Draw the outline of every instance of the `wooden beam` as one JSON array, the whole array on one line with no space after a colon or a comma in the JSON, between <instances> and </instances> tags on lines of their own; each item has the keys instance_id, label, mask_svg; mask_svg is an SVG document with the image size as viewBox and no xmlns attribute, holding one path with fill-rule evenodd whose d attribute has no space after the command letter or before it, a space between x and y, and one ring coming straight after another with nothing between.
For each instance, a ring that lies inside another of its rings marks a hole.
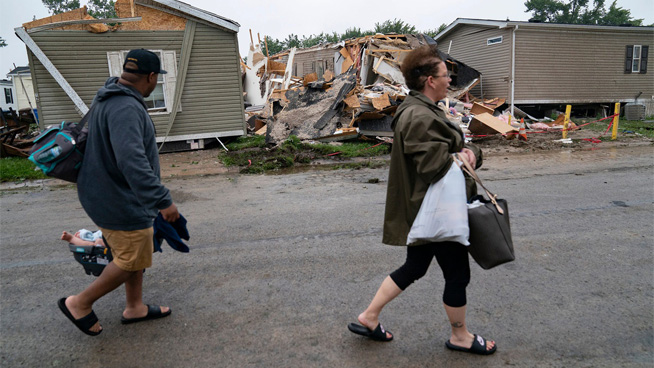
<instances>
[{"instance_id":1,"label":"wooden beam","mask_svg":"<svg viewBox=\"0 0 654 368\"><path fill-rule=\"evenodd\" d=\"M49 29L66 26L66 25L87 24L110 23L120 23L141 21L142 17L131 17L129 18L112 18L80 20L76 20L56 22L47 24L28 29L26 33L33 33Z\"/></svg>"},{"instance_id":2,"label":"wooden beam","mask_svg":"<svg viewBox=\"0 0 654 368\"><path fill-rule=\"evenodd\" d=\"M89 108L52 63L35 42L21 26L14 29L16 34L26 45L30 50L38 59L61 87L75 105L80 115L83 116L88 112Z\"/></svg>"},{"instance_id":3,"label":"wooden beam","mask_svg":"<svg viewBox=\"0 0 654 368\"><path fill-rule=\"evenodd\" d=\"M394 49L377 49L373 50L367 49L367 53L385 52L411 52L412 50Z\"/></svg>"}]
</instances>

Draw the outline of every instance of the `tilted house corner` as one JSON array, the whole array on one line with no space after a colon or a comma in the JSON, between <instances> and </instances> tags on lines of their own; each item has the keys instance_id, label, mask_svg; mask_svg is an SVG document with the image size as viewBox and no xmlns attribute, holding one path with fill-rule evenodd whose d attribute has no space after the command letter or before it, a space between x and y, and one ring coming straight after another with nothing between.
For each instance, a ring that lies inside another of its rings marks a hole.
<instances>
[{"instance_id":1,"label":"tilted house corner","mask_svg":"<svg viewBox=\"0 0 654 368\"><path fill-rule=\"evenodd\" d=\"M85 7L28 23L14 30L27 45L28 57L34 82L41 128L67 120L77 122L88 109L97 91L110 76L120 76L124 57L130 49L145 48L157 53L162 61L162 66L169 74L160 75L159 84L153 93L146 101L157 132L157 142L167 142L165 148L202 148L206 140L214 140L223 137L244 135L246 131L237 36L240 25L233 21L176 0L117 0L115 4L117 19L96 20L88 15Z\"/></svg>"}]
</instances>

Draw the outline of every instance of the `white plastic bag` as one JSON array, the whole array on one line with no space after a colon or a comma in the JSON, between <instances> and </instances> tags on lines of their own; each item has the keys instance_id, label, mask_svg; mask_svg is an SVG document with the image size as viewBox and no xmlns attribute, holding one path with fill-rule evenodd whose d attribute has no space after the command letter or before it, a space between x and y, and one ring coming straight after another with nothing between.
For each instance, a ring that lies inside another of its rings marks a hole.
<instances>
[{"instance_id":1,"label":"white plastic bag","mask_svg":"<svg viewBox=\"0 0 654 368\"><path fill-rule=\"evenodd\" d=\"M469 231L465 179L461 170L454 161L445 176L437 182L430 185L407 238L407 246L419 240L434 242L453 241L469 246Z\"/></svg>"}]
</instances>

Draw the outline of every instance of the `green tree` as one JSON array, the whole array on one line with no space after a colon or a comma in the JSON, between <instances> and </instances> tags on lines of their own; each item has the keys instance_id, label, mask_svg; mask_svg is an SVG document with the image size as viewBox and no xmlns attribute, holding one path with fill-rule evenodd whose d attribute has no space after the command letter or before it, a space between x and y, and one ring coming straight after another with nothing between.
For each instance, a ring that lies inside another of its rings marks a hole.
<instances>
[{"instance_id":1,"label":"green tree","mask_svg":"<svg viewBox=\"0 0 654 368\"><path fill-rule=\"evenodd\" d=\"M114 0L88 0L88 13L95 18L99 19L114 18L116 17L115 4Z\"/></svg>"},{"instance_id":2,"label":"green tree","mask_svg":"<svg viewBox=\"0 0 654 368\"><path fill-rule=\"evenodd\" d=\"M92 16L99 19L112 18L116 17L115 6L115 2L112 0L88 0L87 6L88 8L88 13ZM49 10L52 15L80 8L80 0L42 0L42 2Z\"/></svg>"},{"instance_id":3,"label":"green tree","mask_svg":"<svg viewBox=\"0 0 654 368\"><path fill-rule=\"evenodd\" d=\"M6 40L4 38L0 37L0 47L6 47L7 45Z\"/></svg>"},{"instance_id":4,"label":"green tree","mask_svg":"<svg viewBox=\"0 0 654 368\"><path fill-rule=\"evenodd\" d=\"M329 42L328 39L328 35L324 34L325 33L321 33L317 35L303 36L302 43L302 47L305 48L313 47L314 46L324 42Z\"/></svg>"},{"instance_id":5,"label":"green tree","mask_svg":"<svg viewBox=\"0 0 654 368\"><path fill-rule=\"evenodd\" d=\"M635 26L639 26L643 25L643 19L633 19L631 15L630 10L624 9L616 5L617 1L613 1L613 2L609 8L609 11L605 14L604 19L603 25L612 25L631 24Z\"/></svg>"},{"instance_id":6,"label":"green tree","mask_svg":"<svg viewBox=\"0 0 654 368\"><path fill-rule=\"evenodd\" d=\"M421 33L423 33L433 38L447 28L448 25L444 23L437 27L439 28L432 30L428 30Z\"/></svg>"},{"instance_id":7,"label":"green tree","mask_svg":"<svg viewBox=\"0 0 654 368\"><path fill-rule=\"evenodd\" d=\"M387 20L382 23L375 23L374 33L378 33L387 34L389 33L406 34L411 34L416 33L415 26L410 25L401 20L396 19L392 20Z\"/></svg>"},{"instance_id":8,"label":"green tree","mask_svg":"<svg viewBox=\"0 0 654 368\"><path fill-rule=\"evenodd\" d=\"M47 7L51 14L57 14L76 9L80 8L80 4L79 0L42 0L42 3Z\"/></svg>"},{"instance_id":9,"label":"green tree","mask_svg":"<svg viewBox=\"0 0 654 368\"><path fill-rule=\"evenodd\" d=\"M264 41L262 50L265 56L266 55L271 56L284 50L284 44L277 39L273 39L267 36L265 36L265 41Z\"/></svg>"},{"instance_id":10,"label":"green tree","mask_svg":"<svg viewBox=\"0 0 654 368\"><path fill-rule=\"evenodd\" d=\"M298 36L294 34L290 34L283 42L284 46L284 48L289 49L294 47L297 48L301 48L302 46L301 41Z\"/></svg>"},{"instance_id":11,"label":"green tree","mask_svg":"<svg viewBox=\"0 0 654 368\"><path fill-rule=\"evenodd\" d=\"M358 38L374 33L371 31L361 31L361 28L353 27L349 28L348 27L342 35L341 34L340 40L344 40L352 38Z\"/></svg>"},{"instance_id":12,"label":"green tree","mask_svg":"<svg viewBox=\"0 0 654 368\"><path fill-rule=\"evenodd\" d=\"M290 34L282 41L275 39L267 38L269 55L273 55L277 53L294 47L299 48L307 48L315 46L321 43L334 43L349 39L362 37L379 33L413 34L418 33L415 27L398 19L394 19L375 24L375 29L362 31L361 28L355 27L347 28L343 34L336 33L338 32L316 34L307 36L303 34L302 38L295 34ZM421 32L433 37L445 29L448 24L441 24L437 29ZM265 44L262 51L266 54ZM103 0L94 0L97 1L105 1Z\"/></svg>"},{"instance_id":13,"label":"green tree","mask_svg":"<svg viewBox=\"0 0 654 368\"><path fill-rule=\"evenodd\" d=\"M613 1L607 12L605 9L605 0L593 0L592 7L589 0L571 0L567 2L563 0L527 0L524 4L527 9L525 12L532 12L532 20L557 23L572 24L613 25L629 24L638 26L642 24L643 19L633 19L629 10L617 6L617 0Z\"/></svg>"}]
</instances>

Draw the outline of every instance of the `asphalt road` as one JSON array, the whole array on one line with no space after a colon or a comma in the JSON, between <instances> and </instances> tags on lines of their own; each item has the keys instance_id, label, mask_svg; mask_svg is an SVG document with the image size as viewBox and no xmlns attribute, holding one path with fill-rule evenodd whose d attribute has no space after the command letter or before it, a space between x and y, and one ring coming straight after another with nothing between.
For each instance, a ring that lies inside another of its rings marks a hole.
<instances>
[{"instance_id":1,"label":"asphalt road","mask_svg":"<svg viewBox=\"0 0 654 368\"><path fill-rule=\"evenodd\" d=\"M471 331L497 341L498 352L485 358L447 350L444 346L450 331L441 302L443 280L435 261L425 277L413 285L383 311L381 321L396 337L391 343L374 342L350 333L346 327L366 306L384 277L404 262L405 249L380 244L388 168L356 170L319 170L280 175L249 176L228 174L165 181L189 224L191 253L181 254L167 246L154 256L154 266L145 273L144 298L147 303L170 305L174 313L162 320L129 325L119 324L125 295L122 288L101 299L94 307L105 330L97 338L83 335L57 310L57 299L78 292L91 282L59 236L63 230L96 229L81 209L73 186L45 186L0 192L0 366L5 367L514 367L651 367L654 363L654 147L645 146L488 157L480 174L489 187L508 200L517 260L486 272L474 264L468 294L468 324Z\"/></svg>"}]
</instances>

